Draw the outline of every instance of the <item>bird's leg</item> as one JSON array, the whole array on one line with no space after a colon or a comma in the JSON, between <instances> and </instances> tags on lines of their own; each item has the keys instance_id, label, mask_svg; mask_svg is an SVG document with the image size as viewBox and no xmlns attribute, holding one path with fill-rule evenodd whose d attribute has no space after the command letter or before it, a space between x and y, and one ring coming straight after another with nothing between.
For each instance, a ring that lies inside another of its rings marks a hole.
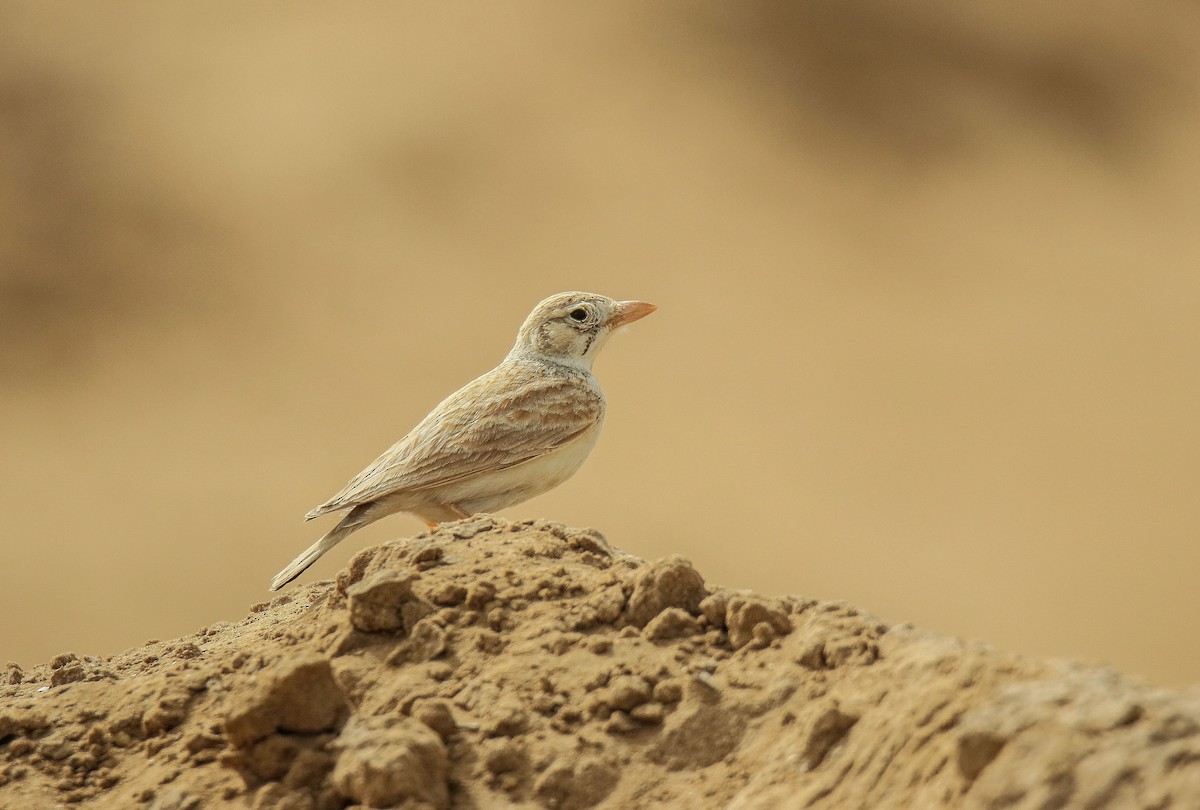
<instances>
[{"instance_id":1,"label":"bird's leg","mask_svg":"<svg viewBox=\"0 0 1200 810\"><path fill-rule=\"evenodd\" d=\"M472 514L456 503L444 504L444 508L458 518L470 518ZM432 530L437 528L443 522L450 522L448 521L430 521L426 520L425 523L428 529Z\"/></svg>"}]
</instances>

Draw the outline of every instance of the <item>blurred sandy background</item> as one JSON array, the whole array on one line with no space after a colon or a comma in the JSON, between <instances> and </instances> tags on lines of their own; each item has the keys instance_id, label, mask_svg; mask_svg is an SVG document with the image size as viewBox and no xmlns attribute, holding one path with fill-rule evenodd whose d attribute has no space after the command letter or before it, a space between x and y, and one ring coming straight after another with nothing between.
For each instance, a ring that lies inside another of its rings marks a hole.
<instances>
[{"instance_id":1,"label":"blurred sandy background","mask_svg":"<svg viewBox=\"0 0 1200 810\"><path fill-rule=\"evenodd\" d=\"M64 650L97 655L242 615L280 567L330 525L300 521L444 396L503 357L528 309L545 294L573 288L656 301L660 311L608 346L596 369L611 402L606 431L590 461L567 486L505 513L593 526L639 557L686 553L712 582L846 600L881 615L1033 654L1096 658L1167 684L1199 681L1200 434L1200 9L1193 3L718 3L86 4L33 0L0 4L0 503L3 510L0 657L30 665ZM417 532L417 520L397 516L357 535L310 570L305 580L333 575L363 545Z\"/></svg>"}]
</instances>

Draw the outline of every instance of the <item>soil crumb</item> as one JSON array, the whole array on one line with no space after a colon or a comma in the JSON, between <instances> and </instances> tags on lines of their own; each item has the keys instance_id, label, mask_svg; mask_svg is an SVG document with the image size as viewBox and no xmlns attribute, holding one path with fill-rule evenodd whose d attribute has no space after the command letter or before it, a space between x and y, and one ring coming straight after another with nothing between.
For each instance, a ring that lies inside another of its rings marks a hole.
<instances>
[{"instance_id":1,"label":"soil crumb","mask_svg":"<svg viewBox=\"0 0 1200 810\"><path fill-rule=\"evenodd\" d=\"M852 607L798 597L769 598L712 585L682 556L646 562L614 549L599 532L542 521L510 522L482 515L361 552L334 580L303 586L255 607L243 622L216 624L179 640L154 642L105 660L67 653L28 671L9 665L0 686L0 807L334 810L340 808L595 808L682 807L747 808L1200 808L1200 690L1157 689L1096 666L1028 659L902 626L890 626Z\"/></svg>"}]
</instances>

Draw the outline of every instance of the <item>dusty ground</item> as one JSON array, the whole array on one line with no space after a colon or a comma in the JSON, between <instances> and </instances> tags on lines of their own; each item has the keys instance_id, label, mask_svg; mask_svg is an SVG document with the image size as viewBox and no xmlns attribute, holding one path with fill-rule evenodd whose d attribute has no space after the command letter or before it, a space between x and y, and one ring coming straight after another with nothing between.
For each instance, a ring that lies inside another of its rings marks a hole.
<instances>
[{"instance_id":1,"label":"dusty ground","mask_svg":"<svg viewBox=\"0 0 1200 810\"><path fill-rule=\"evenodd\" d=\"M618 552L595 530L481 517L361 552L336 579L301 587L258 606L239 624L224 623L103 660L67 654L25 672L10 664L0 696L0 807L148 807L160 810L210 807L340 808L345 807L731 807L1180 808L1200 806L1200 692L1150 688L1103 669L1023 659L1000 651L882 622L847 605L800 598L772 599L722 589L678 556L647 562Z\"/></svg>"}]
</instances>

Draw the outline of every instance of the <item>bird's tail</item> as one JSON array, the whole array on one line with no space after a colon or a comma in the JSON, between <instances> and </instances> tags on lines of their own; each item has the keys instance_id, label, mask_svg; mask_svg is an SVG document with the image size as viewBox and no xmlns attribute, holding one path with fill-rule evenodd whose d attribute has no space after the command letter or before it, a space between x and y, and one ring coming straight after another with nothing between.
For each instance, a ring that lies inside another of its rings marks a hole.
<instances>
[{"instance_id":1,"label":"bird's tail","mask_svg":"<svg viewBox=\"0 0 1200 810\"><path fill-rule=\"evenodd\" d=\"M271 592L278 590L295 579L327 552L353 532L377 519L370 514L372 504L363 504L352 509L337 525L298 556L275 576L270 585Z\"/></svg>"}]
</instances>

